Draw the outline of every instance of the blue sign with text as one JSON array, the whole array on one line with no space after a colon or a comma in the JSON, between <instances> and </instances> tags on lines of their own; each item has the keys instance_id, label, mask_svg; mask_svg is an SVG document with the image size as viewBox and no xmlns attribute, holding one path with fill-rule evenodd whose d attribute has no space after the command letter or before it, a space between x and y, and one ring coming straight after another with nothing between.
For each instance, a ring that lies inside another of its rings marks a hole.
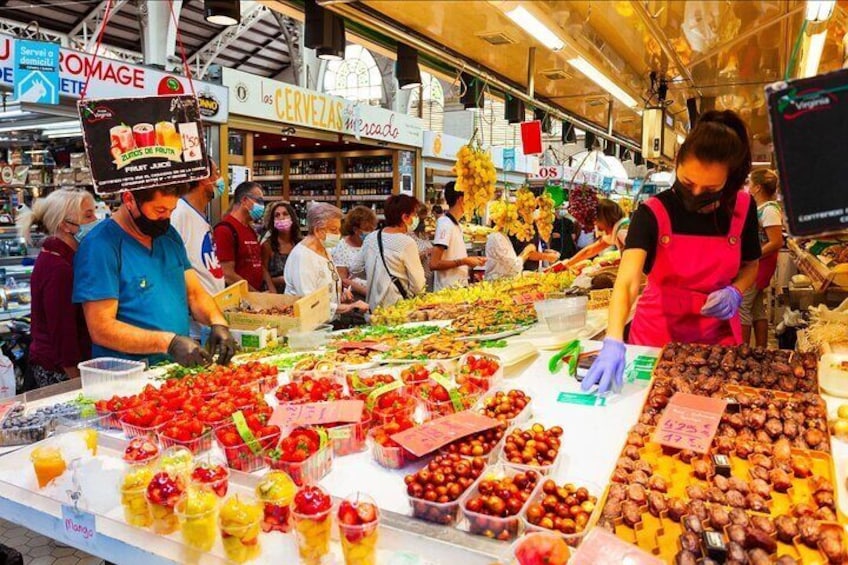
<instances>
[{"instance_id":1,"label":"blue sign with text","mask_svg":"<svg viewBox=\"0 0 848 565\"><path fill-rule=\"evenodd\" d=\"M56 43L28 40L16 40L15 46L14 86L15 98L18 102L23 102L43 104L58 104L60 91L59 84L59 64L60 46Z\"/></svg>"},{"instance_id":2,"label":"blue sign with text","mask_svg":"<svg viewBox=\"0 0 848 565\"><path fill-rule=\"evenodd\" d=\"M515 148L503 148L503 171L514 171L516 167L516 163Z\"/></svg>"}]
</instances>

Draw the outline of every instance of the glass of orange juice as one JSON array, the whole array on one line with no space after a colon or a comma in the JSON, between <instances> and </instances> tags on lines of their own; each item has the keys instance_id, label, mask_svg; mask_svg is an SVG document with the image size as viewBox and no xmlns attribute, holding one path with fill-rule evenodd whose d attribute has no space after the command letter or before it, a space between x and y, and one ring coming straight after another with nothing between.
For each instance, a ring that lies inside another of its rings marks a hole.
<instances>
[{"instance_id":1,"label":"glass of orange juice","mask_svg":"<svg viewBox=\"0 0 848 565\"><path fill-rule=\"evenodd\" d=\"M57 477L63 474L66 468L66 464L61 452L58 448L49 446L42 446L34 449L30 455L39 485L39 488L43 488Z\"/></svg>"}]
</instances>

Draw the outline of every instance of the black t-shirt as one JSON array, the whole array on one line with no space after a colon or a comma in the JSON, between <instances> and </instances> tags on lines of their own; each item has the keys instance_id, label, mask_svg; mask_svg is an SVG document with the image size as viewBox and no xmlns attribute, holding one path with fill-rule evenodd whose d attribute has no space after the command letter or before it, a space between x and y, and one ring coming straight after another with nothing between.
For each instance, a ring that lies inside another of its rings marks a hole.
<instances>
[{"instance_id":1,"label":"black t-shirt","mask_svg":"<svg viewBox=\"0 0 848 565\"><path fill-rule=\"evenodd\" d=\"M687 212L680 201L671 189L656 195L670 216L672 232L689 235L718 236L725 236L729 233L731 214L721 207L712 213ZM648 253L643 271L648 275L653 267L658 241L658 223L652 211L646 205L642 205L633 213L626 240L626 249L643 249ZM757 260L761 254L756 207L752 198L741 237L741 258L743 262Z\"/></svg>"},{"instance_id":2,"label":"black t-shirt","mask_svg":"<svg viewBox=\"0 0 848 565\"><path fill-rule=\"evenodd\" d=\"M551 247L560 253L562 258L569 258L575 255L577 252L575 241L575 234L579 236L579 230L576 230L576 224L569 217L557 217L554 223L554 231L560 234L560 237L552 241Z\"/></svg>"}]
</instances>

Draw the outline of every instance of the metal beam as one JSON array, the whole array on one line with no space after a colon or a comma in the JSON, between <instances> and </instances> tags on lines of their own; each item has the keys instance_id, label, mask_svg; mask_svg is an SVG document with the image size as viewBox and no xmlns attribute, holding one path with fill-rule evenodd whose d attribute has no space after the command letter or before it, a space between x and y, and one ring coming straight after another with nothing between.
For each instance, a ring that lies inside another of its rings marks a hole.
<instances>
[{"instance_id":1,"label":"metal beam","mask_svg":"<svg viewBox=\"0 0 848 565\"><path fill-rule=\"evenodd\" d=\"M663 31L647 8L644 2L640 0L631 0L631 4L642 20L648 30L657 42L664 53L677 69L679 73L687 82L689 86L700 96L702 93L695 83L693 76L688 68L682 61Z\"/></svg>"},{"instance_id":2,"label":"metal beam","mask_svg":"<svg viewBox=\"0 0 848 565\"><path fill-rule=\"evenodd\" d=\"M191 59L195 69L195 78L202 80L208 71L209 67L221 53L224 50L268 14L270 10L262 4L256 3L241 15L241 21L237 24L226 28L220 33L198 49Z\"/></svg>"},{"instance_id":3,"label":"metal beam","mask_svg":"<svg viewBox=\"0 0 848 565\"><path fill-rule=\"evenodd\" d=\"M128 0L101 0L101 2L86 14L70 31L68 35L73 47L85 52L91 52L94 48L100 29L108 23L104 18L108 6L109 8L109 18L117 13L127 4Z\"/></svg>"}]
</instances>

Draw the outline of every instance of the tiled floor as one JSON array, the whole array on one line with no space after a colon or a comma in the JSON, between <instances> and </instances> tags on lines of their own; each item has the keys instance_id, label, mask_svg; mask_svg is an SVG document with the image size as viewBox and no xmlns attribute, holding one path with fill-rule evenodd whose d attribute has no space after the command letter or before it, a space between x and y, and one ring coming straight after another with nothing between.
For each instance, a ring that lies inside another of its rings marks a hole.
<instances>
[{"instance_id":1,"label":"tiled floor","mask_svg":"<svg viewBox=\"0 0 848 565\"><path fill-rule=\"evenodd\" d=\"M4 520L0 520L0 544L13 548L21 553L25 565L103 565L104 561L73 548L60 544L53 540Z\"/></svg>"}]
</instances>

